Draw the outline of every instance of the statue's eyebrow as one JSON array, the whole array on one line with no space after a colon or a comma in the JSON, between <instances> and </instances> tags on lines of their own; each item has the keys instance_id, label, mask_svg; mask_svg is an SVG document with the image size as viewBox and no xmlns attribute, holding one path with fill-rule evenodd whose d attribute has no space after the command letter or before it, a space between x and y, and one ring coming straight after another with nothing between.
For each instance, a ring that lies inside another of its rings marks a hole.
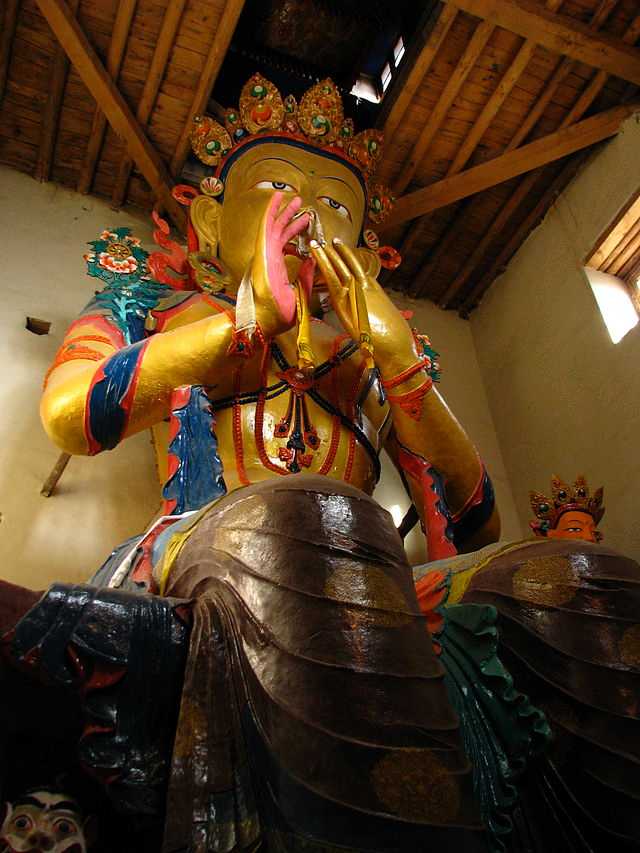
<instances>
[{"instance_id":1,"label":"statue's eyebrow","mask_svg":"<svg viewBox=\"0 0 640 853\"><path fill-rule=\"evenodd\" d=\"M298 171L303 175L305 174L303 170L294 163L283 158L273 157L267 157L257 160L252 164L251 169L258 165L271 161L281 162L294 168Z\"/></svg>"},{"instance_id":2,"label":"statue's eyebrow","mask_svg":"<svg viewBox=\"0 0 640 853\"><path fill-rule=\"evenodd\" d=\"M328 180L337 181L345 185L357 201L357 196L352 187L344 180L340 178L333 175L325 175L319 177L323 180Z\"/></svg>"}]
</instances>

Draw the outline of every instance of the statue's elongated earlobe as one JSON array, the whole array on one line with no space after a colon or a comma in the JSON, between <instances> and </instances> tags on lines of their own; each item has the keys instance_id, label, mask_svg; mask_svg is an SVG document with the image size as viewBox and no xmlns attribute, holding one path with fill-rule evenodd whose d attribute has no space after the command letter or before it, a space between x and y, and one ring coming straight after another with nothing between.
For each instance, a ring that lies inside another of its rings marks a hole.
<instances>
[{"instance_id":1,"label":"statue's elongated earlobe","mask_svg":"<svg viewBox=\"0 0 640 853\"><path fill-rule=\"evenodd\" d=\"M193 200L189 209L191 221L198 238L200 252L213 256L217 255L219 239L219 223L222 212L222 206L219 202L207 195L201 195Z\"/></svg>"}]
</instances>

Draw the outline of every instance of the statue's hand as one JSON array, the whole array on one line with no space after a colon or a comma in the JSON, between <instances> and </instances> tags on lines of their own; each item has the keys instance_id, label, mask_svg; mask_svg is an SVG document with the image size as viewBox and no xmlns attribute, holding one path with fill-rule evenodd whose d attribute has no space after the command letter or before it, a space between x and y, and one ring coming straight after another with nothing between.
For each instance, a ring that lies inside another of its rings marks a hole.
<instances>
[{"instance_id":1,"label":"statue's hand","mask_svg":"<svg viewBox=\"0 0 640 853\"><path fill-rule=\"evenodd\" d=\"M303 203L299 197L294 198L280 211L283 192L275 192L268 205L259 228L251 271L256 309L256 318L266 338L273 337L286 331L294 325L296 318L296 296L289 279L285 258L287 247L291 240L307 228L309 219L307 213L296 219L293 218ZM312 284L315 261L311 258L304 260L297 275L309 298Z\"/></svg>"},{"instance_id":2,"label":"statue's hand","mask_svg":"<svg viewBox=\"0 0 640 853\"><path fill-rule=\"evenodd\" d=\"M394 375L416 360L417 356L414 339L409 325L375 278L366 274L356 251L336 238L331 245L320 246L316 241L311 242L311 251L329 291L332 306L345 329L354 340L358 341L361 329L354 314L353 288L359 288L364 295L374 350L374 359L384 375Z\"/></svg>"}]
</instances>

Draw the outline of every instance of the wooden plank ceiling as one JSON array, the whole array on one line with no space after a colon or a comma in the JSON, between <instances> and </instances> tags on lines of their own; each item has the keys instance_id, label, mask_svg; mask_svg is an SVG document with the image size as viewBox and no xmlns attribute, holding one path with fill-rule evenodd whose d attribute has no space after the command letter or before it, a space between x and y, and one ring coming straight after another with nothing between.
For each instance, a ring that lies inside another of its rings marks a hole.
<instances>
[{"instance_id":1,"label":"wooden plank ceiling","mask_svg":"<svg viewBox=\"0 0 640 853\"><path fill-rule=\"evenodd\" d=\"M393 188L399 203L381 238L399 248L404 262L384 283L468 315L595 145L612 136L637 105L640 86L640 9L636 0L425 0L423 17L412 31L402 30L408 47L405 59L378 109L348 101L347 113L367 113L385 131L386 149L379 176ZM159 199L179 228L185 223L170 195L171 184L180 180L188 155L188 136L193 116L204 110L211 97L226 106L237 100L237 84L229 82L239 65L244 79L257 69L277 82L284 61L290 78L300 76L296 95L323 73L331 73L347 90L356 71L338 50L323 51L323 69L304 66L305 52L299 30L277 31L279 0L258 4L242 0L5 0L0 41L0 162L45 179L111 199L115 208L128 201L148 209ZM353 31L357 4L307 0L336 22L333 39ZM262 13L273 7L261 27L251 27L252 3ZM384 31L386 4L377 2L377 28ZM272 59L273 74L255 42L264 34L263 47ZM286 0L298 15L305 7L303 0Z\"/></svg>"}]
</instances>

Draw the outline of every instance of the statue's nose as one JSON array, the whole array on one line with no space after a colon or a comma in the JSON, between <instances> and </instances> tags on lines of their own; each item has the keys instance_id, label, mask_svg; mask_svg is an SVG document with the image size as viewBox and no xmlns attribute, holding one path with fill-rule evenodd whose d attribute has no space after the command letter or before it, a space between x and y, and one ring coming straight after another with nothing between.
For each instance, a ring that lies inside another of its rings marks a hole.
<instances>
[{"instance_id":1,"label":"statue's nose","mask_svg":"<svg viewBox=\"0 0 640 853\"><path fill-rule=\"evenodd\" d=\"M35 851L51 851L54 846L54 839L47 833L40 831L36 831L29 836L27 840L29 845L28 850Z\"/></svg>"}]
</instances>

